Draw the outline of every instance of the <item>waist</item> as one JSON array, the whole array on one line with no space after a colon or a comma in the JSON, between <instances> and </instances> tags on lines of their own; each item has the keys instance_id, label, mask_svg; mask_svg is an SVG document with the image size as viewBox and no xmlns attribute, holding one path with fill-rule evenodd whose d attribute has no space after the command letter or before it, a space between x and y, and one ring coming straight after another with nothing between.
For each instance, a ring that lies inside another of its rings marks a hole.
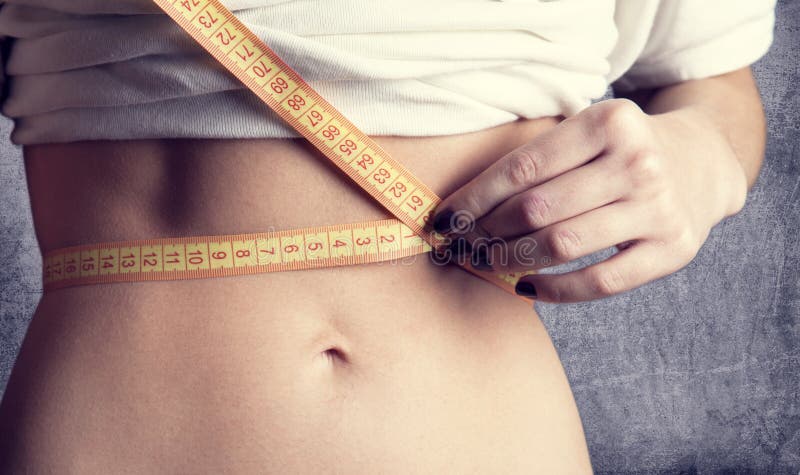
<instances>
[{"instance_id":1,"label":"waist","mask_svg":"<svg viewBox=\"0 0 800 475\"><path fill-rule=\"evenodd\" d=\"M390 214L303 139L203 140L162 139L134 141L97 141L29 146L24 151L35 230L43 254L62 247L111 241L267 232L389 218ZM503 307L526 309L487 282L451 266L436 265L424 254L389 263L340 267L317 272L295 271L252 278L263 292L286 296L276 314L295 309L318 314L372 315L373 309L361 309L359 298L389 295L419 303L418 313L426 314L425 305L472 308L488 295L504 295ZM558 122L553 117L534 120L523 120L473 133L417 138L384 136L375 138L377 143L443 198L509 152ZM143 284L98 284L74 291L95 301L109 298L105 288L112 285L118 295L134 295ZM148 298L179 299L188 309L194 304L187 293L153 291ZM210 285L190 280L174 284L161 284L158 289L192 289ZM325 307L310 308L308 296L316 290L324 298ZM230 296L223 294L212 303L213 293L206 295L206 306L215 303L224 308ZM125 300L129 309L149 308L137 298Z\"/></svg>"},{"instance_id":2,"label":"waist","mask_svg":"<svg viewBox=\"0 0 800 475\"><path fill-rule=\"evenodd\" d=\"M26 171L36 232L43 254L55 248L95 242L163 237L274 231L385 218L392 216L328 162L313 146L299 139L165 139L97 141L33 145L24 148ZM555 124L557 119L544 119L522 120L472 133L429 137L375 136L378 143L443 198L507 153Z\"/></svg>"},{"instance_id":3,"label":"waist","mask_svg":"<svg viewBox=\"0 0 800 475\"><path fill-rule=\"evenodd\" d=\"M266 232L389 218L390 214L303 139L213 140L165 140L97 141L30 146L23 149L36 234L43 254L65 246L125 240ZM372 319L376 311L395 319L411 313L422 322L431 311L449 314L495 309L528 315L531 308L479 278L453 266L438 265L424 254L384 263L262 275L168 282L93 285L55 290L71 297L60 297L61 312L81 313L104 302L126 301L124 310L140 316L144 312L167 314L179 305L188 313L216 308L223 312L234 300L260 307L258 313L279 316L293 313L314 316L320 333L332 316L343 315L352 321ZM379 145L443 198L509 152L558 122L553 118L520 121L473 133L419 138L383 136L375 138ZM387 305L389 301L402 302L402 306Z\"/></svg>"},{"instance_id":4,"label":"waist","mask_svg":"<svg viewBox=\"0 0 800 475\"><path fill-rule=\"evenodd\" d=\"M15 453L19 465L89 472L120 468L231 469L318 472L320 467L336 467L350 473L389 471L408 473L429 468L530 473L532 468L563 469L565 459L585 469L588 462L579 416L549 337L530 306L455 266L438 266L423 255L410 261L210 279L80 286L46 292L31 323L4 398L0 420L13 429L0 453ZM24 149L35 229L43 252L65 246L96 242L161 237L259 232L386 218L388 214L301 140L171 140L96 142L34 146ZM445 196L504 155L555 124L555 119L522 121L470 134L421 138L377 137L378 143L441 196ZM84 435L78 444L69 441L76 430ZM495 444L487 448L482 440L488 433Z\"/></svg>"}]
</instances>

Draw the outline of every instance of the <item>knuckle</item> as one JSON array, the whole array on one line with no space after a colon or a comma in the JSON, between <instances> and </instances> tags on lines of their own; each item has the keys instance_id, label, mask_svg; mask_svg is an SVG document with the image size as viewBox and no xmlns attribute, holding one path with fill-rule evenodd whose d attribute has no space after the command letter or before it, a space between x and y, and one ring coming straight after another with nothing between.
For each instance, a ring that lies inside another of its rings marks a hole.
<instances>
[{"instance_id":1,"label":"knuckle","mask_svg":"<svg viewBox=\"0 0 800 475\"><path fill-rule=\"evenodd\" d=\"M542 193L536 191L532 191L525 194L521 202L522 214L524 222L530 227L537 228L544 226L551 213L552 204L544 197Z\"/></svg>"},{"instance_id":2,"label":"knuckle","mask_svg":"<svg viewBox=\"0 0 800 475\"><path fill-rule=\"evenodd\" d=\"M659 154L650 150L644 149L631 154L626 163L625 168L633 186L637 188L663 185L664 163Z\"/></svg>"},{"instance_id":3,"label":"knuckle","mask_svg":"<svg viewBox=\"0 0 800 475\"><path fill-rule=\"evenodd\" d=\"M614 133L627 133L640 122L642 111L636 103L628 99L614 99L607 102L598 118L609 132Z\"/></svg>"},{"instance_id":4,"label":"knuckle","mask_svg":"<svg viewBox=\"0 0 800 475\"><path fill-rule=\"evenodd\" d=\"M509 156L505 167L505 171L507 180L512 186L517 187L533 184L538 175L540 158L538 154L530 150L521 149L514 152Z\"/></svg>"},{"instance_id":5,"label":"knuckle","mask_svg":"<svg viewBox=\"0 0 800 475\"><path fill-rule=\"evenodd\" d=\"M626 281L618 270L612 268L600 269L589 271L588 278L588 283L593 294L601 296L610 296L620 292L626 288Z\"/></svg>"},{"instance_id":6,"label":"knuckle","mask_svg":"<svg viewBox=\"0 0 800 475\"><path fill-rule=\"evenodd\" d=\"M579 257L579 251L581 247L581 239L576 233L568 229L561 228L554 231L548 236L547 241L548 248L552 256L556 261L563 262L567 262Z\"/></svg>"}]
</instances>

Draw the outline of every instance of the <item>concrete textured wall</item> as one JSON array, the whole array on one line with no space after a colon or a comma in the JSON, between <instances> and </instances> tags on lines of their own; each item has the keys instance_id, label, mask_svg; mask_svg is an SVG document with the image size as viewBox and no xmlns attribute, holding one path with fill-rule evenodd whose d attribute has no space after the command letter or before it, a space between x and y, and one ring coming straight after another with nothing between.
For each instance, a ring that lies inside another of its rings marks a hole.
<instances>
[{"instance_id":1,"label":"concrete textured wall","mask_svg":"<svg viewBox=\"0 0 800 475\"><path fill-rule=\"evenodd\" d=\"M780 0L775 42L768 54L755 67L768 115L769 139L766 163L743 211L717 225L693 262L681 271L623 295L587 303L563 305L536 304L559 350L581 411L596 472L628 474L651 473L781 473L800 474L800 236L800 0ZM40 257L33 230L21 153L6 140L12 124L0 117L0 392L4 388L41 291ZM605 256L601 253L576 264L583 265Z\"/></svg>"}]
</instances>

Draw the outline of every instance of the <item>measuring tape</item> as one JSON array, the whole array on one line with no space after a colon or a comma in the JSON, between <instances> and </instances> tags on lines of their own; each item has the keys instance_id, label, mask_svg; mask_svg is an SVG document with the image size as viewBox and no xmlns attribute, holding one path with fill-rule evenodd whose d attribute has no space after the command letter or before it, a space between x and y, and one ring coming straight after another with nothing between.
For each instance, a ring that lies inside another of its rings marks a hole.
<instances>
[{"instance_id":1,"label":"measuring tape","mask_svg":"<svg viewBox=\"0 0 800 475\"><path fill-rule=\"evenodd\" d=\"M166 238L110 242L60 248L48 252L43 258L44 290L95 283L193 279L371 263L401 258L429 252L446 244L447 238L430 229L429 223L440 198L322 97L256 35L244 25L218 0L152 0L182 28L284 120L309 141L334 164L397 218L366 222L264 233ZM514 286L521 276L535 272L497 274L475 270L469 262L461 267L515 295ZM529 303L533 300L518 296Z\"/></svg>"}]
</instances>

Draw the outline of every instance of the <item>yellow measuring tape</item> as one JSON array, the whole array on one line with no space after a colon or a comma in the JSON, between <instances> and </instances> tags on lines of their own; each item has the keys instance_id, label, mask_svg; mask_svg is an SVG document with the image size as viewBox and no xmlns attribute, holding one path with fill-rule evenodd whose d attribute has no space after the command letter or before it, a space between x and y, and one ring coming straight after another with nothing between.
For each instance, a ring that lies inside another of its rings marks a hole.
<instances>
[{"instance_id":1,"label":"yellow measuring tape","mask_svg":"<svg viewBox=\"0 0 800 475\"><path fill-rule=\"evenodd\" d=\"M424 253L444 245L448 240L430 229L431 215L441 200L437 195L346 118L312 88L218 0L153 0L161 9L274 111L397 218L374 221L264 233L149 239L100 243L55 249L43 256L44 290L96 283L192 279L371 263ZM463 268L515 295L513 288L519 278L532 272L497 274L474 270L469 263L462 263Z\"/></svg>"}]
</instances>

